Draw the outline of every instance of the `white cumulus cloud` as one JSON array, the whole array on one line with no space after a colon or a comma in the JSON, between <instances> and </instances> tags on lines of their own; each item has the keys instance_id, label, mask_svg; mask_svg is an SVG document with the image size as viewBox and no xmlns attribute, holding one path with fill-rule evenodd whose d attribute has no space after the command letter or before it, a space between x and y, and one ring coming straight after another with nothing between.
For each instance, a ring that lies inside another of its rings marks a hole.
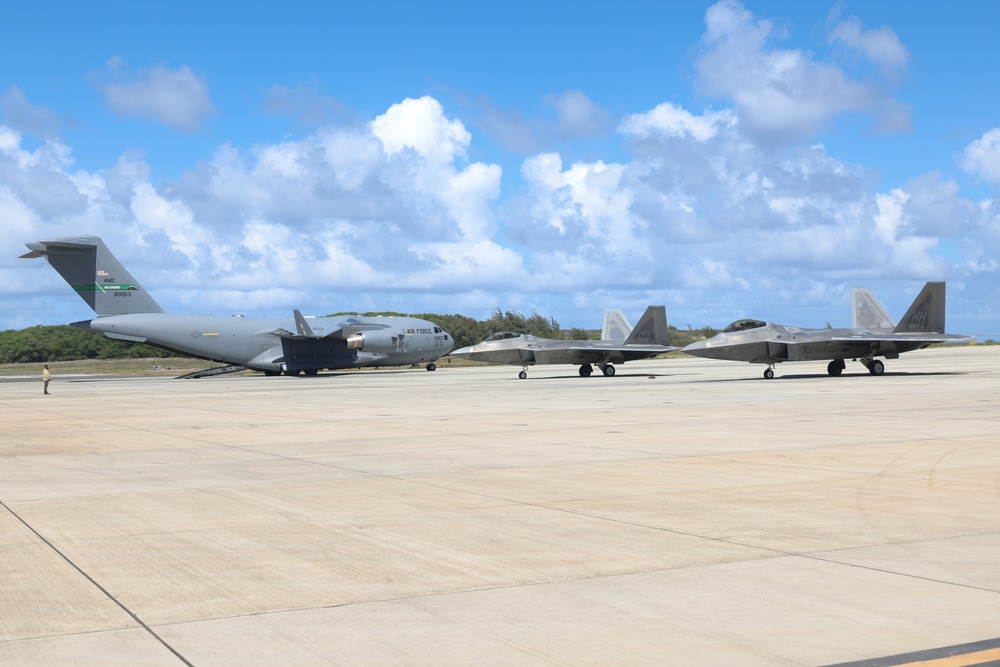
<instances>
[{"instance_id":1,"label":"white cumulus cloud","mask_svg":"<svg viewBox=\"0 0 1000 667\"><path fill-rule=\"evenodd\" d=\"M908 127L908 115L903 107L889 97L887 92L868 82L851 80L838 66L817 59L804 50L775 48L770 43L778 36L772 22L759 19L735 0L721 0L706 12L706 32L702 39L701 52L695 64L698 83L707 94L718 98L731 99L748 133L764 141L785 143L805 139L825 128L836 118L846 113L863 112L875 115L882 129L896 130Z\"/></svg>"},{"instance_id":2,"label":"white cumulus cloud","mask_svg":"<svg viewBox=\"0 0 1000 667\"><path fill-rule=\"evenodd\" d=\"M464 156L472 137L459 120L450 120L444 114L440 102L428 96L417 99L410 98L393 105L384 113L370 123L372 133L382 141L387 155L392 156L406 149L412 149L423 158L433 163L449 163L457 157Z\"/></svg>"},{"instance_id":3,"label":"white cumulus cloud","mask_svg":"<svg viewBox=\"0 0 1000 667\"><path fill-rule=\"evenodd\" d=\"M986 132L982 136L965 147L961 162L962 167L967 171L975 175L994 186L1000 187L1000 129L994 128Z\"/></svg>"},{"instance_id":4,"label":"white cumulus cloud","mask_svg":"<svg viewBox=\"0 0 1000 667\"><path fill-rule=\"evenodd\" d=\"M905 67L909 61L909 50L902 44L894 31L886 27L875 29L866 29L857 17L852 16L835 25L829 33L829 42L842 44L861 53L874 64L885 71L896 71Z\"/></svg>"},{"instance_id":5,"label":"white cumulus cloud","mask_svg":"<svg viewBox=\"0 0 1000 667\"><path fill-rule=\"evenodd\" d=\"M97 85L100 91L104 94L111 109L120 115L142 118L185 132L194 131L215 112L205 80L195 75L191 68L184 66L174 69L159 66L129 70L121 59L117 57L108 62L108 70L113 81Z\"/></svg>"}]
</instances>

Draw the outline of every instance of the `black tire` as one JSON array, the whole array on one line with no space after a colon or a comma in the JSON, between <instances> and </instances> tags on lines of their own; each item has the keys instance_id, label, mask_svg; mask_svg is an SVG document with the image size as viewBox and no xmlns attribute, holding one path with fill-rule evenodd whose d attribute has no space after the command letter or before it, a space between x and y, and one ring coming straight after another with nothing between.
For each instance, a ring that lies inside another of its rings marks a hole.
<instances>
[{"instance_id":1,"label":"black tire","mask_svg":"<svg viewBox=\"0 0 1000 667\"><path fill-rule=\"evenodd\" d=\"M582 364L579 370L580 377L588 377L591 375L593 370L590 364Z\"/></svg>"},{"instance_id":2,"label":"black tire","mask_svg":"<svg viewBox=\"0 0 1000 667\"><path fill-rule=\"evenodd\" d=\"M305 371L305 375L310 376L314 376L318 374L318 369L310 369Z\"/></svg>"},{"instance_id":3,"label":"black tire","mask_svg":"<svg viewBox=\"0 0 1000 667\"><path fill-rule=\"evenodd\" d=\"M433 363L428 363L426 367L426 370L432 372L436 370L436 365Z\"/></svg>"},{"instance_id":4,"label":"black tire","mask_svg":"<svg viewBox=\"0 0 1000 667\"><path fill-rule=\"evenodd\" d=\"M842 360L832 360L828 365L827 371L830 376L840 376L844 368L844 364Z\"/></svg>"},{"instance_id":5,"label":"black tire","mask_svg":"<svg viewBox=\"0 0 1000 667\"><path fill-rule=\"evenodd\" d=\"M603 374L608 377L611 377L615 375L616 371L615 366L608 364L603 368Z\"/></svg>"},{"instance_id":6,"label":"black tire","mask_svg":"<svg viewBox=\"0 0 1000 667\"><path fill-rule=\"evenodd\" d=\"M301 371L302 370L286 370L284 375L292 376L296 376L300 375Z\"/></svg>"},{"instance_id":7,"label":"black tire","mask_svg":"<svg viewBox=\"0 0 1000 667\"><path fill-rule=\"evenodd\" d=\"M527 378L527 372L522 370L518 375L519 379L523 380Z\"/></svg>"},{"instance_id":8,"label":"black tire","mask_svg":"<svg viewBox=\"0 0 1000 667\"><path fill-rule=\"evenodd\" d=\"M884 371L884 363L879 360L872 360L868 367L870 374L877 376L882 375Z\"/></svg>"},{"instance_id":9,"label":"black tire","mask_svg":"<svg viewBox=\"0 0 1000 667\"><path fill-rule=\"evenodd\" d=\"M769 368L764 371L764 378L769 380L774 378L774 373L773 369Z\"/></svg>"}]
</instances>

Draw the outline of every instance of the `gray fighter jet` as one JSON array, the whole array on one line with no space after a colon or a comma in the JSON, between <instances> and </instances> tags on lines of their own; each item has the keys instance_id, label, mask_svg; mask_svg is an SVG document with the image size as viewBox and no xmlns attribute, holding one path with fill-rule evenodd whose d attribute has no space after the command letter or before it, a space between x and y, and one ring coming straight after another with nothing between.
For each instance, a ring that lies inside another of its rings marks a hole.
<instances>
[{"instance_id":1,"label":"gray fighter jet","mask_svg":"<svg viewBox=\"0 0 1000 667\"><path fill-rule=\"evenodd\" d=\"M306 319L297 309L290 318L254 318L166 313L118 261L98 236L77 236L25 244L31 250L21 258L44 257L99 316L95 319L72 323L74 327L97 332L114 339L145 343L183 354L228 365L189 375L195 377L249 369L262 371L267 375L314 375L325 368L330 370L371 366L394 366L425 363L427 370L435 370L434 360L448 353L455 343L449 334L430 321L406 317L365 317L357 315Z\"/></svg>"},{"instance_id":2,"label":"gray fighter jet","mask_svg":"<svg viewBox=\"0 0 1000 667\"><path fill-rule=\"evenodd\" d=\"M945 334L945 282L928 282L911 305L899 324L890 330L879 324L890 320L875 298L855 300L855 310L860 302L873 313L863 309L855 314L855 320L870 321L876 324L870 328L830 329L805 329L750 319L738 320L714 337L689 344L682 351L695 356L767 364L764 377L769 380L774 377L773 367L778 363L789 361L831 360L827 367L828 375L839 376L846 367L845 360L849 358L860 361L873 376L884 373L884 363L875 357L895 359L903 352L925 348L934 343L953 343L971 341L974 336Z\"/></svg>"},{"instance_id":3,"label":"gray fighter jet","mask_svg":"<svg viewBox=\"0 0 1000 667\"><path fill-rule=\"evenodd\" d=\"M607 377L615 375L615 367L611 364L647 358L678 349L669 345L669 334L664 306L649 306L636 327L629 332L626 337L615 340L558 340L508 332L497 333L478 344L462 348L451 353L453 357L478 361L519 365L523 366L518 378L526 379L528 366L536 364L580 364L579 373L583 378L591 375L595 363ZM628 325L618 311L612 311L612 317L606 315L604 331L620 331Z\"/></svg>"}]
</instances>

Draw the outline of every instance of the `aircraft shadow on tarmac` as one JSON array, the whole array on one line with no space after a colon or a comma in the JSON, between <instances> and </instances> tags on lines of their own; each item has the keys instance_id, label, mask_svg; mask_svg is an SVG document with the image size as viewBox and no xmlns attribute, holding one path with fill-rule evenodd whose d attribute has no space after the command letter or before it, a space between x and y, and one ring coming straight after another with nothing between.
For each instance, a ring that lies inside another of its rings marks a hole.
<instances>
[{"instance_id":1,"label":"aircraft shadow on tarmac","mask_svg":"<svg viewBox=\"0 0 1000 667\"><path fill-rule=\"evenodd\" d=\"M774 379L768 380L758 375L750 377L709 378L693 381L706 383L755 381L768 382L775 382L795 380L821 379L833 382L843 382L855 378L872 378L871 374L866 372L846 373L837 377L831 377L826 373L775 375ZM962 371L943 371L925 372L903 371L890 372L886 371L881 377L924 377L947 376L964 376L970 373Z\"/></svg>"}]
</instances>

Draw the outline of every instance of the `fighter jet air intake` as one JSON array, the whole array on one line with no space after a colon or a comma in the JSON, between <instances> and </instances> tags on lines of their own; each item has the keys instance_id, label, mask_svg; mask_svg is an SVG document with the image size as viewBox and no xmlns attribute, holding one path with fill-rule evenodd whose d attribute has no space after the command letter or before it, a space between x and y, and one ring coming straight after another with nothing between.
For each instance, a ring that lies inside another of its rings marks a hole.
<instances>
[{"instance_id":1,"label":"fighter jet air intake","mask_svg":"<svg viewBox=\"0 0 1000 667\"><path fill-rule=\"evenodd\" d=\"M184 377L199 377L249 369L261 371L266 375L316 375L319 371L374 366L397 366L423 363L429 371L435 370L434 361L449 352L455 343L450 335L432 322L411 317L365 317L360 315L306 318L296 309L290 318L257 318L166 313L109 251L100 237L84 235L27 243L30 252L21 258L45 258L98 315L95 319L72 323L74 327L105 334L109 338L149 344L179 353L226 365Z\"/></svg>"},{"instance_id":2,"label":"fighter jet air intake","mask_svg":"<svg viewBox=\"0 0 1000 667\"><path fill-rule=\"evenodd\" d=\"M894 324L878 301L866 290L858 290L852 295L854 324L865 323L861 328L837 329L805 329L751 319L738 320L713 337L692 343L683 349L685 353L700 357L768 364L763 376L768 380L774 377L774 365L787 361L831 360L826 369L830 376L839 376L845 368L847 358L860 361L872 375L881 375L886 367L878 357L897 359L900 353L925 348L934 343L957 343L972 340L974 336L945 334L945 282L927 282L898 325Z\"/></svg>"}]
</instances>

